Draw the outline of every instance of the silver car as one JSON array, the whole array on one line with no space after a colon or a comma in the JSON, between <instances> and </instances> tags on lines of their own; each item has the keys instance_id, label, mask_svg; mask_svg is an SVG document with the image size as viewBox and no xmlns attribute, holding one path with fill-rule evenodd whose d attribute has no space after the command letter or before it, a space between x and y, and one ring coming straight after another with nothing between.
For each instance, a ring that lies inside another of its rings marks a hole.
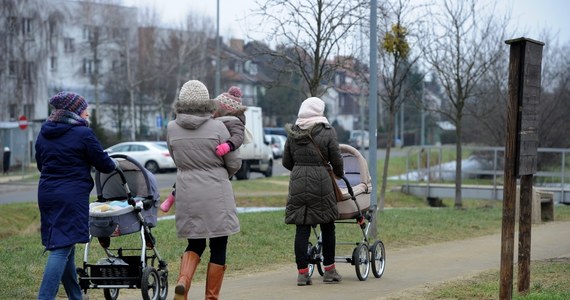
<instances>
[{"instance_id":1,"label":"silver car","mask_svg":"<svg viewBox=\"0 0 570 300\"><path fill-rule=\"evenodd\" d=\"M153 173L161 172L167 170L172 170L176 168L176 166L168 150L166 142L162 141L140 141L138 142L126 142L120 143L106 149L104 150L110 154L121 154L129 156L137 161L148 170Z\"/></svg>"},{"instance_id":2,"label":"silver car","mask_svg":"<svg viewBox=\"0 0 570 300\"><path fill-rule=\"evenodd\" d=\"M280 158L283 156L286 139L286 137L282 135L272 134L266 134L265 137L268 142L269 140L273 153L273 158L276 159Z\"/></svg>"}]
</instances>

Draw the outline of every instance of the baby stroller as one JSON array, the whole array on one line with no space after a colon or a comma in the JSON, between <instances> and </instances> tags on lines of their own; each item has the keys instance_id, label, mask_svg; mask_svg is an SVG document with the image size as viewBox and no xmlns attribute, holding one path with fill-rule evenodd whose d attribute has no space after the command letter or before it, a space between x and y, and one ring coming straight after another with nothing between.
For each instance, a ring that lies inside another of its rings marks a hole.
<instances>
[{"instance_id":1,"label":"baby stroller","mask_svg":"<svg viewBox=\"0 0 570 300\"><path fill-rule=\"evenodd\" d=\"M90 240L85 247L83 263L83 268L78 268L79 284L86 294L88 289L103 289L105 299L114 300L118 298L120 289L141 289L143 300L163 300L167 298L168 288L168 273L167 264L161 257L156 247L156 241L151 232L151 228L157 225L157 209L160 199L155 177L135 160L125 155L116 154L110 156L118 162L119 167L110 174L95 172L95 180L98 200L90 205L89 222ZM141 244L139 248L111 248L111 238L124 236L133 233L140 233ZM95 263L89 263L88 259L91 241L93 237L97 238L106 256Z\"/></svg>"},{"instance_id":2,"label":"baby stroller","mask_svg":"<svg viewBox=\"0 0 570 300\"><path fill-rule=\"evenodd\" d=\"M362 238L356 242L337 242L336 245L356 245L351 255L341 256L335 256L335 262L351 263L355 268L357 276L360 281L365 281L369 274L370 266L375 277L379 278L383 275L385 268L385 248L382 240L371 241L368 236L372 218L376 212L370 209L370 198L371 180L368 169L367 162L357 149L345 144L340 144L340 148L344 166L344 171L345 175L337 182L344 196L344 201L338 202L339 217L335 223L354 224L358 225L362 234ZM311 241L308 248L309 264L309 275L312 276L315 266L322 277L324 274L322 248L322 238L320 232L317 232L317 226L313 226L313 231L317 240L314 245Z\"/></svg>"}]
</instances>

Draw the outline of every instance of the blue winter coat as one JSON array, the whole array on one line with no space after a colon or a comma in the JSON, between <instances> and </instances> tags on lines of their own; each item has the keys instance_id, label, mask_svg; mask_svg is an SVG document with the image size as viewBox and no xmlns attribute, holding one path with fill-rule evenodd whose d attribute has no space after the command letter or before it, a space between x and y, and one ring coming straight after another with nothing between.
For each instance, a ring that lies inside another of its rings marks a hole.
<instances>
[{"instance_id":1,"label":"blue winter coat","mask_svg":"<svg viewBox=\"0 0 570 300\"><path fill-rule=\"evenodd\" d=\"M38 188L38 204L41 215L41 229L42 243L48 251L78 243L86 243L89 239L89 196L94 184L91 174L91 166L104 173L112 172L115 168L115 163L103 149L93 131L84 125L74 125L49 121L43 124L35 145L37 168L41 173Z\"/></svg>"}]
</instances>

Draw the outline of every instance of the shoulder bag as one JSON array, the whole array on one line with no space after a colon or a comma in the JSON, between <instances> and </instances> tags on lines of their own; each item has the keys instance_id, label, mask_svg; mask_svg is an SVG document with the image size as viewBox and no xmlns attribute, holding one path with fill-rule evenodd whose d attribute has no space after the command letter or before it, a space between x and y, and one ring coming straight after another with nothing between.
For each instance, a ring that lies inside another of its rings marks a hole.
<instances>
[{"instance_id":1,"label":"shoulder bag","mask_svg":"<svg viewBox=\"0 0 570 300\"><path fill-rule=\"evenodd\" d=\"M344 200L344 197L342 192L339 187L334 174L332 167L328 161L326 160L321 152L319 147L315 142L310 134L309 133L309 138L310 138L317 151L321 157L323 161L324 165L328 172L332 182L332 184L336 199L336 202L340 202Z\"/></svg>"}]
</instances>

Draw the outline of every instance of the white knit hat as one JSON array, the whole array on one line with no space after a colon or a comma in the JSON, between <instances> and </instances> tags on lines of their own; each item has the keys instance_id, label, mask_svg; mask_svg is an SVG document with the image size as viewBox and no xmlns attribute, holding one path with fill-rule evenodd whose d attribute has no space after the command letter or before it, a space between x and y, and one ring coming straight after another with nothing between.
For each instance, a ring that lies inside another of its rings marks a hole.
<instances>
[{"instance_id":1,"label":"white knit hat","mask_svg":"<svg viewBox=\"0 0 570 300\"><path fill-rule=\"evenodd\" d=\"M207 87L201 82L197 80L190 80L183 85L180 90L178 100L174 104L174 108L176 113L211 113L216 109L216 105L214 101L210 99L209 93Z\"/></svg>"},{"instance_id":2,"label":"white knit hat","mask_svg":"<svg viewBox=\"0 0 570 300\"><path fill-rule=\"evenodd\" d=\"M183 85L180 90L178 102L183 102L207 101L210 101L209 93L207 87L201 82L197 80L190 80Z\"/></svg>"}]
</instances>

